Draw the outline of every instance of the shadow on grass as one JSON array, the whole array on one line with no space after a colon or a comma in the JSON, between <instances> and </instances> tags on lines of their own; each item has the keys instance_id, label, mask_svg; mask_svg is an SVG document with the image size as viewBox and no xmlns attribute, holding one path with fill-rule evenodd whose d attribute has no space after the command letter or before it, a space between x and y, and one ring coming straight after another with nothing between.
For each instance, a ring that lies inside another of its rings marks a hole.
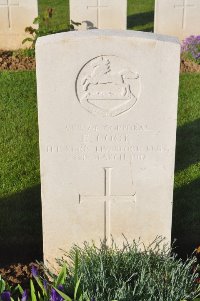
<instances>
[{"instance_id":1,"label":"shadow on grass","mask_svg":"<svg viewBox=\"0 0 200 301\"><path fill-rule=\"evenodd\" d=\"M0 199L1 216L0 225L0 264L2 265L20 262L21 263L28 263L32 261L38 260L42 260L42 227L41 208L40 185L38 185L19 193L15 194L5 198Z\"/></svg>"},{"instance_id":2,"label":"shadow on grass","mask_svg":"<svg viewBox=\"0 0 200 301\"><path fill-rule=\"evenodd\" d=\"M152 22L154 22L154 12L152 11L150 12L145 12L137 14L131 15L128 16L127 21L127 25L128 29L130 29L134 27L138 27L137 28L141 26L141 27L146 25ZM151 26L152 27L145 28L145 31L153 31L153 27Z\"/></svg>"},{"instance_id":3,"label":"shadow on grass","mask_svg":"<svg viewBox=\"0 0 200 301\"><path fill-rule=\"evenodd\" d=\"M174 196L173 215L172 238L177 240L176 246L178 254L182 257L185 257L193 252L196 247L200 245L200 176L200 171L199 173L199 177L191 182L189 176L189 174L187 175L189 184L186 184L174 190ZM176 160L176 172L187 170L192 165L200 162L200 119L198 119L193 122L178 128L177 133Z\"/></svg>"},{"instance_id":4,"label":"shadow on grass","mask_svg":"<svg viewBox=\"0 0 200 301\"><path fill-rule=\"evenodd\" d=\"M173 219L172 234L172 240L176 239L177 241L175 244L176 250L179 255L184 258L192 253L200 244L200 178L191 183L175 190L174 193Z\"/></svg>"},{"instance_id":5,"label":"shadow on grass","mask_svg":"<svg viewBox=\"0 0 200 301\"><path fill-rule=\"evenodd\" d=\"M189 124L187 124L181 127L178 127L177 132L176 159L177 157L176 164L176 172L179 171L183 170L187 168L191 165L200 162L200 119L198 119L193 122Z\"/></svg>"}]
</instances>

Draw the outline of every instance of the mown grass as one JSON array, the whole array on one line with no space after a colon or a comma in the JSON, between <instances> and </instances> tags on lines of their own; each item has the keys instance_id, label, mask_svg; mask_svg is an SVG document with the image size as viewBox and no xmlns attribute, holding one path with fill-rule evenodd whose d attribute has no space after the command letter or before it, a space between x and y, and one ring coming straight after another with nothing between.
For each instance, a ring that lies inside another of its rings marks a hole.
<instances>
[{"instance_id":1,"label":"mown grass","mask_svg":"<svg viewBox=\"0 0 200 301\"><path fill-rule=\"evenodd\" d=\"M128 17L127 21L128 29L131 29L143 31L153 31L154 15L154 0L129 0L128 3Z\"/></svg>"},{"instance_id":2,"label":"mown grass","mask_svg":"<svg viewBox=\"0 0 200 301\"><path fill-rule=\"evenodd\" d=\"M199 235L200 227L200 150L200 74L182 74L180 83L179 100L178 127L177 132L176 164L174 199L173 230L173 237L178 239L177 244L180 248L180 253L184 254L187 249L191 253L197 245L200 244L200 239Z\"/></svg>"},{"instance_id":3,"label":"mown grass","mask_svg":"<svg viewBox=\"0 0 200 301\"><path fill-rule=\"evenodd\" d=\"M153 31L154 13L154 0L129 0L128 3L128 20L127 18L128 29L131 29L143 31ZM69 0L39 0L39 12L41 16L48 8L53 8L52 29L59 31L66 30L67 26L70 22L69 7ZM77 21L76 19L72 21Z\"/></svg>"},{"instance_id":4,"label":"mown grass","mask_svg":"<svg viewBox=\"0 0 200 301\"><path fill-rule=\"evenodd\" d=\"M68 26L66 26L70 23L69 10L69 0L40 0L38 1L39 9L39 15L41 15L41 17L48 8L52 8L53 9L52 28L55 31L59 31L66 30Z\"/></svg>"},{"instance_id":5,"label":"mown grass","mask_svg":"<svg viewBox=\"0 0 200 301\"><path fill-rule=\"evenodd\" d=\"M41 216L39 162L38 137L37 114L35 72L2 72L0 75L0 162L0 247L0 261L23 259L25 260L30 258L34 259L41 257Z\"/></svg>"},{"instance_id":6,"label":"mown grass","mask_svg":"<svg viewBox=\"0 0 200 301\"><path fill-rule=\"evenodd\" d=\"M35 72L0 72L0 197L0 262L23 261L42 259L42 234L39 165L38 135L37 116L36 89ZM191 251L199 244L200 214L200 204L199 200L200 192L200 80L200 74L181 74L180 86L177 142L175 186L173 220L173 237L178 239L179 252L183 255ZM129 0L128 7L128 28L150 31L153 29L153 0ZM67 0L39 0L40 13L49 7L53 7L55 11L53 25L59 30L65 29L69 16L67 8L69 4Z\"/></svg>"},{"instance_id":7,"label":"mown grass","mask_svg":"<svg viewBox=\"0 0 200 301\"><path fill-rule=\"evenodd\" d=\"M17 73L5 72L0 74L1 88L1 101L0 105L1 113L0 117L1 119L1 146L0 150L1 162L1 172L0 176L3 184L1 187L3 196L21 191L25 187L32 187L35 183L39 184L39 170L38 161L39 157L38 152L38 140L37 115L35 114L37 109L35 100L36 98L36 93L35 72L19 72ZM30 160L32 158L35 160Z\"/></svg>"}]
</instances>

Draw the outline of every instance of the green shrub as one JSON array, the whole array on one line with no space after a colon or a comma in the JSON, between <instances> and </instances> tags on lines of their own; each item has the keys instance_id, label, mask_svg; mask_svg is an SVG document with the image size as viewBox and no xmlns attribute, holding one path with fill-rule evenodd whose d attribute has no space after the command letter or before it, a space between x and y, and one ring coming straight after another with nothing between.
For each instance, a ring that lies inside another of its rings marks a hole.
<instances>
[{"instance_id":1,"label":"green shrub","mask_svg":"<svg viewBox=\"0 0 200 301\"><path fill-rule=\"evenodd\" d=\"M74 24L73 20L71 23L73 23L68 25L67 26L66 30L58 30L56 26L54 29L53 23L54 24L53 20L54 14L54 12L52 8L48 8L43 14L44 15L39 16L33 20L33 24L38 26L36 28L32 26L29 26L25 28L25 32L29 34L30 36L26 38L22 41L22 45L28 42L30 46L29 49L29 53L31 50L31 55L35 55L35 46L36 42L39 37L64 31L68 31L72 29L74 29L73 22Z\"/></svg>"},{"instance_id":2,"label":"green shrub","mask_svg":"<svg viewBox=\"0 0 200 301\"><path fill-rule=\"evenodd\" d=\"M198 276L195 268L196 258L190 258L184 262L175 255L171 254L171 250L164 244L162 239L157 239L150 246L141 248L141 244L134 242L131 244L125 243L123 249L118 249L113 242L112 247L106 247L103 242L99 247L85 243L83 248L74 246L68 255L66 252L64 258L57 261L61 267L68 262L68 273L66 277L65 290L68 294L72 296L72 289L74 286L74 274L77 273L77 279L81 278L80 285L80 290L86 294L90 300L101 301L109 301L113 300L124 301L168 301L193 300L198 297L199 293L197 279Z\"/></svg>"}]
</instances>

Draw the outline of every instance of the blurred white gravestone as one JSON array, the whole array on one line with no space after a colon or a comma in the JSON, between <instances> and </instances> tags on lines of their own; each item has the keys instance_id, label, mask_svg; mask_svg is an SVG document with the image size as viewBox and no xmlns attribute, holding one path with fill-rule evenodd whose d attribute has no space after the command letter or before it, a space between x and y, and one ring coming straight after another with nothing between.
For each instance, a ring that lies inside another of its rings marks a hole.
<instances>
[{"instance_id":1,"label":"blurred white gravestone","mask_svg":"<svg viewBox=\"0 0 200 301\"><path fill-rule=\"evenodd\" d=\"M22 41L29 35L25 33L25 28L29 26L36 27L33 25L33 21L38 15L37 0L0 0L0 49L7 50L15 50L21 48L27 47L28 44L22 45Z\"/></svg>"},{"instance_id":2,"label":"blurred white gravestone","mask_svg":"<svg viewBox=\"0 0 200 301\"><path fill-rule=\"evenodd\" d=\"M125 30L127 27L127 0L70 0L70 19L75 22L81 23L81 26L75 26L75 29L81 30L86 29L92 29L96 28L101 29L121 29Z\"/></svg>"},{"instance_id":3,"label":"blurred white gravestone","mask_svg":"<svg viewBox=\"0 0 200 301\"><path fill-rule=\"evenodd\" d=\"M154 29L155 33L177 36L181 42L185 38L191 35L200 35L200 0L156 0L155 5L155 22Z\"/></svg>"},{"instance_id":4,"label":"blurred white gravestone","mask_svg":"<svg viewBox=\"0 0 200 301\"><path fill-rule=\"evenodd\" d=\"M44 258L51 261L60 254L59 248L67 250L75 243L80 244L84 241L107 239L109 244L112 235L116 243L122 245L123 233L130 240L141 237L146 243L153 241L157 235L164 235L170 242L171 226L174 166L180 54L180 46L176 38L159 36L149 33L128 31L92 30L65 33L39 38L36 49L40 145L43 223Z\"/></svg>"}]
</instances>

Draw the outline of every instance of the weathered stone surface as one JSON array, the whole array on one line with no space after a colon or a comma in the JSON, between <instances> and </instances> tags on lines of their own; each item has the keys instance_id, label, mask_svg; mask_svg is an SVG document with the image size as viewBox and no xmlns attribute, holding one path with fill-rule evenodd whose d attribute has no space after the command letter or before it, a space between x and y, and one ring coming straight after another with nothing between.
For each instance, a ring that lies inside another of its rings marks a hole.
<instances>
[{"instance_id":1,"label":"weathered stone surface","mask_svg":"<svg viewBox=\"0 0 200 301\"><path fill-rule=\"evenodd\" d=\"M75 26L76 29L81 30L98 28L99 29L121 29L125 30L127 27L127 0L70 0L70 19L76 22L82 23L82 26Z\"/></svg>"},{"instance_id":2,"label":"weathered stone surface","mask_svg":"<svg viewBox=\"0 0 200 301\"><path fill-rule=\"evenodd\" d=\"M80 244L84 241L98 241L105 238L109 241L111 234L119 246L123 240L122 233L130 240L140 237L147 243L152 241L158 235L164 235L170 242L176 130L180 54L180 46L175 38L159 36L149 33L126 31L92 30L65 33L39 38L37 45L37 72L41 170L43 220L44 258L50 260L59 255L59 248L68 250L74 242Z\"/></svg>"},{"instance_id":3,"label":"weathered stone surface","mask_svg":"<svg viewBox=\"0 0 200 301\"><path fill-rule=\"evenodd\" d=\"M15 50L21 48L27 47L28 44L22 45L22 41L28 36L25 32L25 28L28 26L34 26L33 21L38 15L37 0L0 0L0 50Z\"/></svg>"},{"instance_id":4,"label":"weathered stone surface","mask_svg":"<svg viewBox=\"0 0 200 301\"><path fill-rule=\"evenodd\" d=\"M178 37L180 41L187 37L191 35L200 35L200 0L156 0L155 5L155 24L154 29L155 33L164 34Z\"/></svg>"}]
</instances>

